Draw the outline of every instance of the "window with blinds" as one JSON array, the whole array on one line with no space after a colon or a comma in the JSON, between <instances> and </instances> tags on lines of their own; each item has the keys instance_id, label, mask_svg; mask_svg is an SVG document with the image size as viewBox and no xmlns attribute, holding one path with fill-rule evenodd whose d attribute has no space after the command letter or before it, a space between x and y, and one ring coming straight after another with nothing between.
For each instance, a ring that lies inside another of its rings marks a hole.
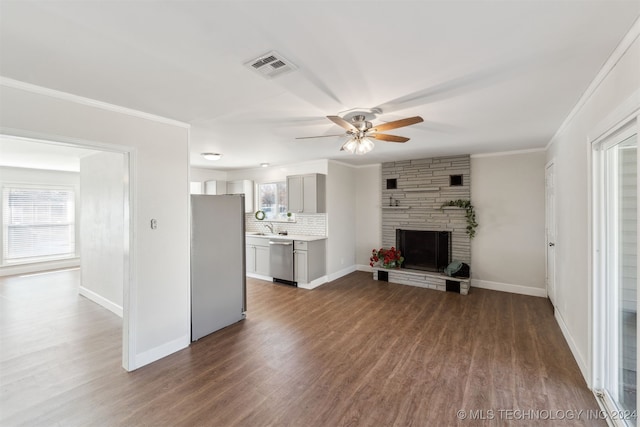
<instances>
[{"instance_id":1,"label":"window with blinds","mask_svg":"<svg viewBox=\"0 0 640 427\"><path fill-rule=\"evenodd\" d=\"M67 258L75 256L75 194L73 189L63 188L25 188L7 186L3 187L3 257L5 263L34 261Z\"/></svg>"}]
</instances>

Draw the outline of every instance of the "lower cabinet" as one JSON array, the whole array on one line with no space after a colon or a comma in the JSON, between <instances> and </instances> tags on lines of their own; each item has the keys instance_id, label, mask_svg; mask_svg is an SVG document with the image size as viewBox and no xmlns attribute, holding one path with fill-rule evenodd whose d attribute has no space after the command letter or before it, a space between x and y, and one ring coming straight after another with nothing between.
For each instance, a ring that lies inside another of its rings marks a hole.
<instances>
[{"instance_id":1,"label":"lower cabinet","mask_svg":"<svg viewBox=\"0 0 640 427\"><path fill-rule=\"evenodd\" d=\"M326 240L318 240L314 241L294 241L294 280L300 284L307 284L325 275L326 273Z\"/></svg>"},{"instance_id":2,"label":"lower cabinet","mask_svg":"<svg viewBox=\"0 0 640 427\"><path fill-rule=\"evenodd\" d=\"M270 276L270 257L269 240L267 239L246 237L246 272L266 276Z\"/></svg>"},{"instance_id":3,"label":"lower cabinet","mask_svg":"<svg viewBox=\"0 0 640 427\"><path fill-rule=\"evenodd\" d=\"M256 246L256 255L255 270L256 274L258 274L266 276L270 276L270 251L269 247Z\"/></svg>"},{"instance_id":4,"label":"lower cabinet","mask_svg":"<svg viewBox=\"0 0 640 427\"><path fill-rule=\"evenodd\" d=\"M299 250L294 249L294 280L298 283L309 283L307 264L308 266L308 251L304 250Z\"/></svg>"}]
</instances>

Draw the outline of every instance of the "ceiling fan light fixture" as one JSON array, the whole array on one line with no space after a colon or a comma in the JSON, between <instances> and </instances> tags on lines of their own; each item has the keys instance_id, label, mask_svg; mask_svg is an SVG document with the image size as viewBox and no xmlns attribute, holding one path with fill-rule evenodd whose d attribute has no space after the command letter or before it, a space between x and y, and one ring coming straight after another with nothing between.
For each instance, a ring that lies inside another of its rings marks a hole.
<instances>
[{"instance_id":1,"label":"ceiling fan light fixture","mask_svg":"<svg viewBox=\"0 0 640 427\"><path fill-rule=\"evenodd\" d=\"M343 145L342 149L347 152L353 154L355 153L358 143L356 138L351 138Z\"/></svg>"},{"instance_id":2,"label":"ceiling fan light fixture","mask_svg":"<svg viewBox=\"0 0 640 427\"><path fill-rule=\"evenodd\" d=\"M348 152L352 154L362 155L367 153L371 151L374 147L374 143L368 138L359 138L353 137L343 145L343 150Z\"/></svg>"},{"instance_id":3,"label":"ceiling fan light fixture","mask_svg":"<svg viewBox=\"0 0 640 427\"><path fill-rule=\"evenodd\" d=\"M373 143L370 139L366 138L361 138L358 142L356 149L355 154L360 155L361 155L365 154L369 152L374 148L374 144Z\"/></svg>"},{"instance_id":4,"label":"ceiling fan light fixture","mask_svg":"<svg viewBox=\"0 0 640 427\"><path fill-rule=\"evenodd\" d=\"M205 153L201 153L202 156L207 160L219 160L222 156L222 154L218 153L213 153L207 152Z\"/></svg>"}]
</instances>

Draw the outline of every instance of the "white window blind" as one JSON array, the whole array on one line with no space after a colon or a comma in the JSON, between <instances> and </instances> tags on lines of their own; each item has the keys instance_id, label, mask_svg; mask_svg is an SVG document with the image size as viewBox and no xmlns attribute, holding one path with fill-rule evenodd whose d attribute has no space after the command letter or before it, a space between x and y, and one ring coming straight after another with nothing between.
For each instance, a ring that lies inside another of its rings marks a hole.
<instances>
[{"instance_id":1,"label":"white window blind","mask_svg":"<svg viewBox=\"0 0 640 427\"><path fill-rule=\"evenodd\" d=\"M34 261L42 259L55 259L71 257L75 255L75 194L73 189L49 188L25 188L5 186L3 190L3 257L5 263Z\"/></svg>"}]
</instances>

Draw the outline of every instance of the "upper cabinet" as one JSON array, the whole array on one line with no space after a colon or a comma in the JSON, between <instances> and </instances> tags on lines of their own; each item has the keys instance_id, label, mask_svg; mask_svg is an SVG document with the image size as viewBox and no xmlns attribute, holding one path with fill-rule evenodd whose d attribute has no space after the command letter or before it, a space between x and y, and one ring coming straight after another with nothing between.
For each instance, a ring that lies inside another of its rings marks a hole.
<instances>
[{"instance_id":1,"label":"upper cabinet","mask_svg":"<svg viewBox=\"0 0 640 427\"><path fill-rule=\"evenodd\" d=\"M226 182L226 194L245 194L245 212L249 213L253 212L254 208L254 185L253 181L249 180L239 180L235 181L230 181Z\"/></svg>"},{"instance_id":2,"label":"upper cabinet","mask_svg":"<svg viewBox=\"0 0 640 427\"><path fill-rule=\"evenodd\" d=\"M204 194L213 195L222 195L227 194L227 182L218 180L212 180L204 182Z\"/></svg>"},{"instance_id":3,"label":"upper cabinet","mask_svg":"<svg viewBox=\"0 0 640 427\"><path fill-rule=\"evenodd\" d=\"M326 175L320 174L307 174L305 175L287 176L288 211L294 213L326 213Z\"/></svg>"},{"instance_id":4,"label":"upper cabinet","mask_svg":"<svg viewBox=\"0 0 640 427\"><path fill-rule=\"evenodd\" d=\"M253 212L254 206L254 186L253 181L249 180L226 181L216 180L213 180L204 182L204 194L214 195L237 194L245 194L245 212L249 213Z\"/></svg>"}]
</instances>

